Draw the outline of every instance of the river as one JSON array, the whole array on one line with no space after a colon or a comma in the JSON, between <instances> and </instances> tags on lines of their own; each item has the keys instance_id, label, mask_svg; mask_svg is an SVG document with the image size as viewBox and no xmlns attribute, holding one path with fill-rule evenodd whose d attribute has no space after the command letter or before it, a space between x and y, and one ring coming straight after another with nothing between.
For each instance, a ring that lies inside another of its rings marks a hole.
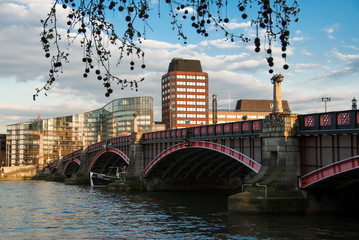
<instances>
[{"instance_id":1,"label":"river","mask_svg":"<svg viewBox=\"0 0 359 240\"><path fill-rule=\"evenodd\" d=\"M0 182L0 239L145 239L307 239L359 239L359 220L353 217L343 216L268 216L227 214L227 196L217 193L176 193L172 192L158 193L115 193L87 186L80 186L64 185L63 183L40 181L11 181L7 182Z\"/></svg>"}]
</instances>

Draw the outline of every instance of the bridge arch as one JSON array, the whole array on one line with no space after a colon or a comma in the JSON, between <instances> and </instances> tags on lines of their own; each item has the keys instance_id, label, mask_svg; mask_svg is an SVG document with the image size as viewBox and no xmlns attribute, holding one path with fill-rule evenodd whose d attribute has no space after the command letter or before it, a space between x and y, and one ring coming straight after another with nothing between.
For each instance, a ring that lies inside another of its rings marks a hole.
<instances>
[{"instance_id":1,"label":"bridge arch","mask_svg":"<svg viewBox=\"0 0 359 240\"><path fill-rule=\"evenodd\" d=\"M350 185L359 182L359 155L353 157L342 160L326 166L309 173L303 176L299 180L299 188L305 189L315 187L329 187L342 188Z\"/></svg>"},{"instance_id":2,"label":"bridge arch","mask_svg":"<svg viewBox=\"0 0 359 240\"><path fill-rule=\"evenodd\" d=\"M115 148L107 148L97 153L97 154L93 159L87 171L87 175L88 174L92 171L99 173L104 173L110 175L114 175L117 167L121 167L128 166L130 162L130 159L121 151Z\"/></svg>"},{"instance_id":3,"label":"bridge arch","mask_svg":"<svg viewBox=\"0 0 359 240\"><path fill-rule=\"evenodd\" d=\"M226 146L211 142L195 141L188 144L178 144L171 147L161 153L150 162L143 172L142 177L145 178L153 176L162 178L167 177L175 177L179 176L187 178L204 178L227 177L245 176L247 173L252 172L258 173L261 167L259 163L247 156L237 151Z\"/></svg>"},{"instance_id":4,"label":"bridge arch","mask_svg":"<svg viewBox=\"0 0 359 240\"><path fill-rule=\"evenodd\" d=\"M50 169L50 175L56 174L58 170L58 166L56 164L54 167L53 165Z\"/></svg>"},{"instance_id":5,"label":"bridge arch","mask_svg":"<svg viewBox=\"0 0 359 240\"><path fill-rule=\"evenodd\" d=\"M62 175L66 175L67 177L71 177L71 175L77 172L81 164L80 160L76 158L72 158L72 159L66 162L63 168Z\"/></svg>"}]
</instances>

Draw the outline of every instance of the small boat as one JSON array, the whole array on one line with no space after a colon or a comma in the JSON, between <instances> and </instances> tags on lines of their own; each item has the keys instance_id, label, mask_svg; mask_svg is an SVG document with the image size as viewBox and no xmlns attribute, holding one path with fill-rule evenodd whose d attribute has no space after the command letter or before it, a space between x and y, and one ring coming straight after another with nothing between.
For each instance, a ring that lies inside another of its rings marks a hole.
<instances>
[{"instance_id":1,"label":"small boat","mask_svg":"<svg viewBox=\"0 0 359 240\"><path fill-rule=\"evenodd\" d=\"M126 168L124 167L121 168L122 171L120 173L119 168L120 167L116 167L116 176L111 176L104 174L94 172L90 172L90 180L91 186L104 186L117 181L121 181L124 179L120 177L120 174L124 174Z\"/></svg>"},{"instance_id":2,"label":"small boat","mask_svg":"<svg viewBox=\"0 0 359 240\"><path fill-rule=\"evenodd\" d=\"M91 186L107 185L113 182L121 180L120 179L120 178L116 176L109 176L107 175L94 172L90 172L90 178Z\"/></svg>"}]
</instances>

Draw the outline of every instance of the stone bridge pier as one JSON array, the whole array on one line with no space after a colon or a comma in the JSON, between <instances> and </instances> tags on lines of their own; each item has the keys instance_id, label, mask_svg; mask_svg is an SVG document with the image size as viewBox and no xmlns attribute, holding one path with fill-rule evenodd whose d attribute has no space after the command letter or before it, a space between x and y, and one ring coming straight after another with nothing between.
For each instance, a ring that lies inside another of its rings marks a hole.
<instances>
[{"instance_id":1,"label":"stone bridge pier","mask_svg":"<svg viewBox=\"0 0 359 240\"><path fill-rule=\"evenodd\" d=\"M262 155L261 168L257 175L246 175L245 183L242 188L244 192L233 195L229 197L229 210L244 212L302 212L305 208L305 200L302 195L302 193L298 187L298 179L300 176L300 152L299 139L295 135L298 130L298 122L296 114L277 113L273 113L264 119L263 127L263 131L260 135L262 143Z\"/></svg>"}]
</instances>

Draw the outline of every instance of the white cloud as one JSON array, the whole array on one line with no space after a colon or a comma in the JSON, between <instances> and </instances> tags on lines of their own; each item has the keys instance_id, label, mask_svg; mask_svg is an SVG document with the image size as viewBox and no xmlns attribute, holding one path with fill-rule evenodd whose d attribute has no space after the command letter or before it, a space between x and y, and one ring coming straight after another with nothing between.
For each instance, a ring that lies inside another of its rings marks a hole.
<instances>
[{"instance_id":1,"label":"white cloud","mask_svg":"<svg viewBox=\"0 0 359 240\"><path fill-rule=\"evenodd\" d=\"M322 29L322 31L326 32L329 39L335 39L334 35L333 34L340 29L340 27L339 23L334 23L336 24L333 24L329 26Z\"/></svg>"},{"instance_id":2,"label":"white cloud","mask_svg":"<svg viewBox=\"0 0 359 240\"><path fill-rule=\"evenodd\" d=\"M188 45L168 41L166 36L143 40L141 46L145 53L146 69L141 69L142 60L134 56L136 70L131 72L129 63L133 56L125 57L120 65L116 65L118 58L113 51L113 64L111 68L116 75L128 79L138 79L145 76L145 81L139 84L139 91L123 90L116 83L112 84L114 91L110 98L104 97L105 89L92 72L86 80L82 76L84 69L81 60L83 51L76 42L71 49L70 63L63 66L64 71L52 87L48 97L40 95L37 101L33 102L32 97L36 88L44 84L48 75L49 63L45 57L39 40L41 28L40 19L45 17L50 7L51 0L13 0L0 3L0 43L1 47L0 62L1 103L0 108L0 132L5 133L5 125L35 119L39 114L46 118L76 114L96 109L117 98L140 96L153 96L155 120L161 120L161 95L160 82L161 76L167 72L169 62L175 57L201 60L203 70L209 74L210 82L210 96L215 91L219 98L220 108L228 108L228 96L230 92L232 109L237 100L244 98L255 99L272 99L272 88L263 44L261 53L255 53L253 41L247 43L224 41L223 35L218 39L206 38ZM330 105L331 109L343 109L354 96L358 98L359 55L333 49L326 56L312 48L313 39L305 37L305 30L301 31L297 30L294 38L290 40L296 42L287 49L288 62L291 70L283 71L284 60L281 56L282 52L278 42L272 42L272 50L275 64L273 68L275 72L281 72L286 76L282 86L283 98L288 100L293 111L301 113L322 111L322 104L319 97L324 94L335 99ZM250 27L250 22L238 23L232 20L225 28L243 32L251 37L255 36L255 28ZM324 29L331 37L339 30L339 24ZM357 50L358 45L344 45L346 49ZM264 36L264 30L260 30L259 35ZM64 16L67 11L62 11L60 18ZM165 21L163 16L159 21Z\"/></svg>"}]
</instances>

